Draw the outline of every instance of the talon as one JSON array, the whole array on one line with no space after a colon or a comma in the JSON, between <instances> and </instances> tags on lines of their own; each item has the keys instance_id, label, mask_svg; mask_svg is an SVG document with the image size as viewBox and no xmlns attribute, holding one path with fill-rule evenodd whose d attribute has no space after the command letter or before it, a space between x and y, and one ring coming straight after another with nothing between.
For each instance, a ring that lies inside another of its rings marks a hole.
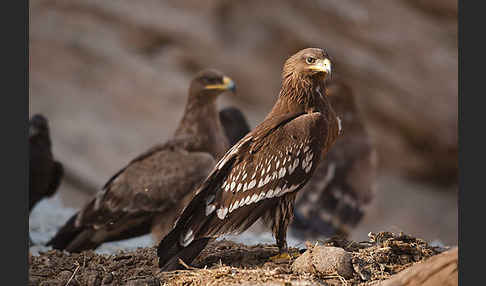
<instances>
[{"instance_id":1,"label":"talon","mask_svg":"<svg viewBox=\"0 0 486 286\"><path fill-rule=\"evenodd\" d=\"M291 260L292 258L289 254L288 252L284 252L277 255L273 256L269 258L272 262L277 263L279 263Z\"/></svg>"},{"instance_id":2,"label":"talon","mask_svg":"<svg viewBox=\"0 0 486 286\"><path fill-rule=\"evenodd\" d=\"M278 263L287 262L300 256L301 254L298 252L294 252L290 253L288 252L284 252L277 255L270 257L269 260L275 263Z\"/></svg>"}]
</instances>

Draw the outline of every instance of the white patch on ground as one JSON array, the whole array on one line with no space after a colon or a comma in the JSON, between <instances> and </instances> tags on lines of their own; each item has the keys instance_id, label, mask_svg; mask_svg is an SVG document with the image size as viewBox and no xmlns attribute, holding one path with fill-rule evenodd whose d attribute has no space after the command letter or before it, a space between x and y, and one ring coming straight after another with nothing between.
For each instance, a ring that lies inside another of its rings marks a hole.
<instances>
[{"instance_id":1,"label":"white patch on ground","mask_svg":"<svg viewBox=\"0 0 486 286\"><path fill-rule=\"evenodd\" d=\"M34 244L45 244L48 240L54 236L57 231L77 210L75 209L64 207L59 197L55 195L54 197L40 201L34 208L31 213L29 219L29 233Z\"/></svg>"},{"instance_id":2,"label":"white patch on ground","mask_svg":"<svg viewBox=\"0 0 486 286\"><path fill-rule=\"evenodd\" d=\"M250 231L246 231L238 235L228 235L217 239L220 240L224 238L238 243L242 243L248 245L256 245L260 243L269 244L275 244L276 242L271 233L272 232L263 232L259 233ZM296 247L300 248L305 247L305 240L301 240L297 238L292 236L289 230L287 233L287 241L288 247Z\"/></svg>"},{"instance_id":3,"label":"white patch on ground","mask_svg":"<svg viewBox=\"0 0 486 286\"><path fill-rule=\"evenodd\" d=\"M59 197L56 194L54 197L40 201L33 210L29 218L29 230L30 236L34 244L29 249L32 255L39 255L40 251L44 252L53 248L44 245L47 241L53 237L58 230L77 210L72 208L65 207L62 203ZM154 242L150 234L139 237L123 240L103 244L95 250L96 253L103 254L114 254L121 250L134 250L140 247L154 246Z\"/></svg>"},{"instance_id":4,"label":"white patch on ground","mask_svg":"<svg viewBox=\"0 0 486 286\"><path fill-rule=\"evenodd\" d=\"M113 254L118 252L121 250L128 251L143 247L149 247L154 245L154 242L150 234L146 235L129 239L117 241L118 242L111 242L103 244L95 250L96 253L103 254Z\"/></svg>"}]
</instances>

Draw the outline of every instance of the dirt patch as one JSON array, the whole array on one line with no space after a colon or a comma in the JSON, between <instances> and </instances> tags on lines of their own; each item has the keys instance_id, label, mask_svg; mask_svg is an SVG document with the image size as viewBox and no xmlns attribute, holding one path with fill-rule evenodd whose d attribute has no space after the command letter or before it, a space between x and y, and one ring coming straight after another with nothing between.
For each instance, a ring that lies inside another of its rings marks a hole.
<instances>
[{"instance_id":1,"label":"dirt patch","mask_svg":"<svg viewBox=\"0 0 486 286\"><path fill-rule=\"evenodd\" d=\"M280 285L371 285L378 281L384 280L416 263L424 260L445 250L446 249L431 246L423 240L406 235L384 232L376 234L370 233L368 242L355 242L335 238L325 241L306 244L311 250L316 244L340 247L352 254L353 276L347 280L338 275L324 275L292 272L291 268L292 262L273 263L268 259L279 252L274 245L262 245L248 246L225 240L214 242L206 248L191 266L185 270L166 272L159 271L155 247L141 248L134 251L117 253L112 255L97 254L91 251L74 254L52 250L29 257L29 285L208 285L254 284ZM304 253L304 249L291 248L291 252Z\"/></svg>"},{"instance_id":2,"label":"dirt patch","mask_svg":"<svg viewBox=\"0 0 486 286\"><path fill-rule=\"evenodd\" d=\"M133 280L150 279L154 278L155 271L158 271L156 252L154 248L140 248L135 251L127 252L122 252L112 255L107 255L97 254L92 251L87 251L80 253L71 253L52 250L42 253L38 256L33 256L30 258L29 273L29 285L124 285Z\"/></svg>"}]
</instances>

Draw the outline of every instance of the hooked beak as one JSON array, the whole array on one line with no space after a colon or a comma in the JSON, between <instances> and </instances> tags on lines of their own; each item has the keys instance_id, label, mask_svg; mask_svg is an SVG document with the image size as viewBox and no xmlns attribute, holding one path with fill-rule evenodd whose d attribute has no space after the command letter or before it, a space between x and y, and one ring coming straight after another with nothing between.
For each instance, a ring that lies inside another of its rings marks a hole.
<instances>
[{"instance_id":1,"label":"hooked beak","mask_svg":"<svg viewBox=\"0 0 486 286\"><path fill-rule=\"evenodd\" d=\"M319 72L323 72L327 74L331 74L331 64L330 60L326 58L327 59L322 60L318 60L314 65L309 66L309 69L313 71Z\"/></svg>"},{"instance_id":2,"label":"hooked beak","mask_svg":"<svg viewBox=\"0 0 486 286\"><path fill-rule=\"evenodd\" d=\"M236 89L236 86L232 79L226 76L224 76L223 79L223 83L221 84L217 84L209 85L205 86L205 89L208 90L220 90L224 91L229 90L234 93L235 93Z\"/></svg>"}]
</instances>

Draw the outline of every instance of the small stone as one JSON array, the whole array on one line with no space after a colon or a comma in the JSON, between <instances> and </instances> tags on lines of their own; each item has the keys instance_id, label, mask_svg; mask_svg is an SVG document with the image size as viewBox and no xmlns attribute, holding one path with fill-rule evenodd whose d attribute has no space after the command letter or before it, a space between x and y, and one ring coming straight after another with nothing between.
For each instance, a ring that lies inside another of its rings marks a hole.
<instances>
[{"instance_id":1,"label":"small stone","mask_svg":"<svg viewBox=\"0 0 486 286\"><path fill-rule=\"evenodd\" d=\"M339 274L345 278L351 278L353 274L353 270L351 262L352 255L341 248L325 246L317 246L308 250L293 262L292 266L292 270L299 273L305 272L323 275Z\"/></svg>"},{"instance_id":2,"label":"small stone","mask_svg":"<svg viewBox=\"0 0 486 286\"><path fill-rule=\"evenodd\" d=\"M316 274L315 268L312 265L312 256L311 251L307 250L300 256L294 261L291 267L292 271L300 273L306 272L309 273Z\"/></svg>"}]
</instances>

